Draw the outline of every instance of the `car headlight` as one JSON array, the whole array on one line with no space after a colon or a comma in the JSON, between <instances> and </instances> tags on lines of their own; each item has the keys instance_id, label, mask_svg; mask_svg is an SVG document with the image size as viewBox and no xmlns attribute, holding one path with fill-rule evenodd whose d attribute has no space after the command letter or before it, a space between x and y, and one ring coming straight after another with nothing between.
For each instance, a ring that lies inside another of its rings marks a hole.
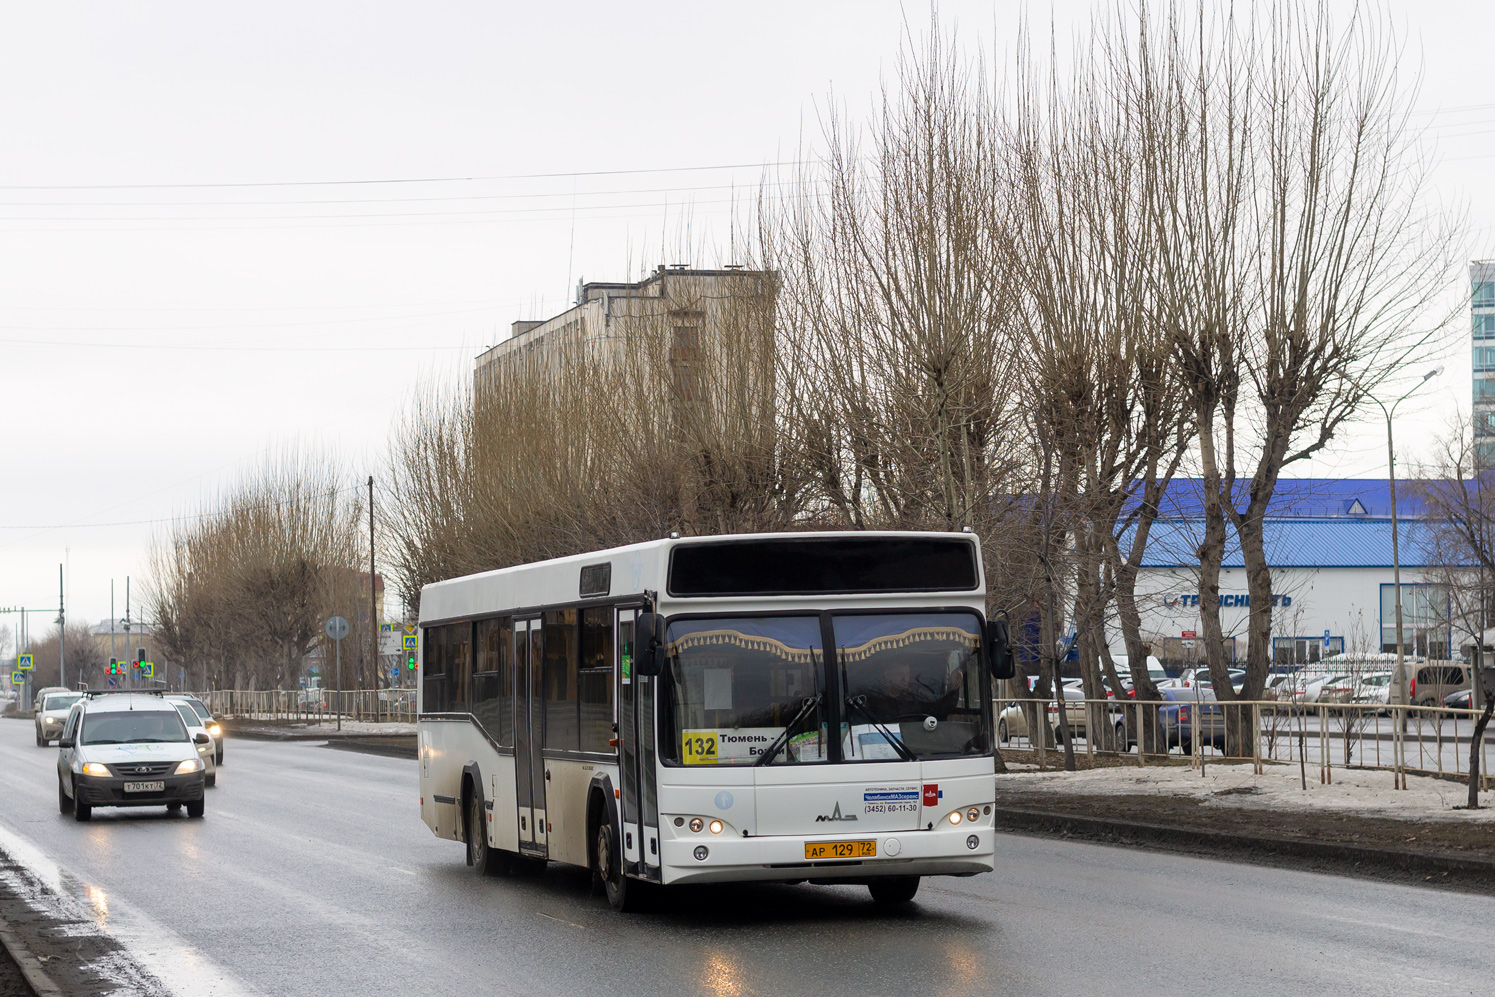
<instances>
[{"instance_id":1,"label":"car headlight","mask_svg":"<svg viewBox=\"0 0 1495 997\"><path fill-rule=\"evenodd\" d=\"M82 769L82 774L87 776L96 777L111 777L112 773L108 767L101 763L86 763Z\"/></svg>"},{"instance_id":2,"label":"car headlight","mask_svg":"<svg viewBox=\"0 0 1495 997\"><path fill-rule=\"evenodd\" d=\"M44 725L55 725L60 723L60 718L52 716L44 716L43 721Z\"/></svg>"},{"instance_id":3,"label":"car headlight","mask_svg":"<svg viewBox=\"0 0 1495 997\"><path fill-rule=\"evenodd\" d=\"M217 724L213 724L207 728L209 732L215 739L221 735L221 726Z\"/></svg>"},{"instance_id":4,"label":"car headlight","mask_svg":"<svg viewBox=\"0 0 1495 997\"><path fill-rule=\"evenodd\" d=\"M189 759L181 762L178 766L175 774L188 774L198 772L204 770L204 763L199 759Z\"/></svg>"}]
</instances>

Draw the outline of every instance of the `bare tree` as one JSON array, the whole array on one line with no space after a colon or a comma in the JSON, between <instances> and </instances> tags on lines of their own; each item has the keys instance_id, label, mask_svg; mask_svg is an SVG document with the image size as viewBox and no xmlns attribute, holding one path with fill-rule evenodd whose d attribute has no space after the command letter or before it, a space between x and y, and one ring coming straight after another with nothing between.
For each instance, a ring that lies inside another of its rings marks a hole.
<instances>
[{"instance_id":1,"label":"bare tree","mask_svg":"<svg viewBox=\"0 0 1495 997\"><path fill-rule=\"evenodd\" d=\"M1204 495L1200 598L1206 659L1220 699L1237 699L1229 681L1218 603L1220 566L1229 532L1238 537L1245 565L1250 603L1245 683L1240 698L1260 697L1269 666L1273 582L1265 551L1265 518L1281 473L1322 450L1374 389L1430 341L1418 326L1451 270L1455 229L1427 203L1427 178L1408 119L1415 91L1400 72L1398 42L1383 20L1357 10L1340 29L1325 7L1283 2L1250 6L1243 18L1164 4L1158 17L1142 7L1135 20L1135 43L1115 46L1112 79L1126 89L1145 130L1147 169L1157 176L1148 216L1163 265L1157 268L1159 309L1188 393Z\"/></svg>"},{"instance_id":2,"label":"bare tree","mask_svg":"<svg viewBox=\"0 0 1495 997\"><path fill-rule=\"evenodd\" d=\"M1485 656L1495 599L1495 475L1478 452L1472 420L1459 417L1439 443L1415 488L1424 505L1424 563L1434 567L1422 569L1423 578L1441 586L1448 593L1450 623L1465 645L1474 648L1474 672L1479 673L1491 663ZM1495 688L1486 687L1477 673L1472 687L1484 694L1483 708L1474 725L1470 745L1467 807L1477 809L1482 739L1495 708ZM1481 706L1477 700L1470 700L1475 709Z\"/></svg>"}]
</instances>

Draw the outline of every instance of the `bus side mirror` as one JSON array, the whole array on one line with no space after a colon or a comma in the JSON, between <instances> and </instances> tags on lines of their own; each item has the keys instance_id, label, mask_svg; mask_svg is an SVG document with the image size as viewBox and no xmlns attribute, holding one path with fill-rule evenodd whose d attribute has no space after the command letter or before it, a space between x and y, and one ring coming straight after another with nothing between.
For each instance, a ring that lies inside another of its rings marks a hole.
<instances>
[{"instance_id":1,"label":"bus side mirror","mask_svg":"<svg viewBox=\"0 0 1495 997\"><path fill-rule=\"evenodd\" d=\"M997 619L986 621L986 635L990 653L993 679L1001 680L1012 679L1015 673L1014 659L1006 620Z\"/></svg>"},{"instance_id":2,"label":"bus side mirror","mask_svg":"<svg viewBox=\"0 0 1495 997\"><path fill-rule=\"evenodd\" d=\"M637 617L635 638L636 650L635 670L642 676L655 676L660 673L662 665L662 649L664 634L664 621L660 615L653 613L642 613Z\"/></svg>"}]
</instances>

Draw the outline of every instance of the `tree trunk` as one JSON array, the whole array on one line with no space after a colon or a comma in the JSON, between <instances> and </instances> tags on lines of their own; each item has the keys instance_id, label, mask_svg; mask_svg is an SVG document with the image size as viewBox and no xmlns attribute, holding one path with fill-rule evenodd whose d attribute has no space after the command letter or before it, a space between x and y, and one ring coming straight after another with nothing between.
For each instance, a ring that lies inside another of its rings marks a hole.
<instances>
[{"instance_id":1,"label":"tree trunk","mask_svg":"<svg viewBox=\"0 0 1495 997\"><path fill-rule=\"evenodd\" d=\"M1470 744L1469 774L1467 802L1468 809L1475 809L1479 808L1478 797L1478 790L1480 770L1480 748L1486 728L1495 709L1495 690L1485 690L1485 708L1476 722Z\"/></svg>"}]
</instances>

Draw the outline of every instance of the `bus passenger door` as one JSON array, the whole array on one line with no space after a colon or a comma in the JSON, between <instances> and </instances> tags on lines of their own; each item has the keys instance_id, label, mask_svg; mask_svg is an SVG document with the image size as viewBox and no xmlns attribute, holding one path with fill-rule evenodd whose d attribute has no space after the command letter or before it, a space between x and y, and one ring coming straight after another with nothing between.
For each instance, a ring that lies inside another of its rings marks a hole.
<instances>
[{"instance_id":1,"label":"bus passenger door","mask_svg":"<svg viewBox=\"0 0 1495 997\"><path fill-rule=\"evenodd\" d=\"M616 647L619 655L619 726L623 735L620 768L622 786L623 856L626 870L632 874L656 880L660 877L655 757L654 697L657 681L636 674L633 668L636 608L618 610Z\"/></svg>"},{"instance_id":2,"label":"bus passenger door","mask_svg":"<svg viewBox=\"0 0 1495 997\"><path fill-rule=\"evenodd\" d=\"M515 620L513 634L513 652L515 691L515 765L520 849L522 853L543 857L547 854L545 830L545 792L542 750L543 738L543 707L541 681L542 643L541 620Z\"/></svg>"}]
</instances>

